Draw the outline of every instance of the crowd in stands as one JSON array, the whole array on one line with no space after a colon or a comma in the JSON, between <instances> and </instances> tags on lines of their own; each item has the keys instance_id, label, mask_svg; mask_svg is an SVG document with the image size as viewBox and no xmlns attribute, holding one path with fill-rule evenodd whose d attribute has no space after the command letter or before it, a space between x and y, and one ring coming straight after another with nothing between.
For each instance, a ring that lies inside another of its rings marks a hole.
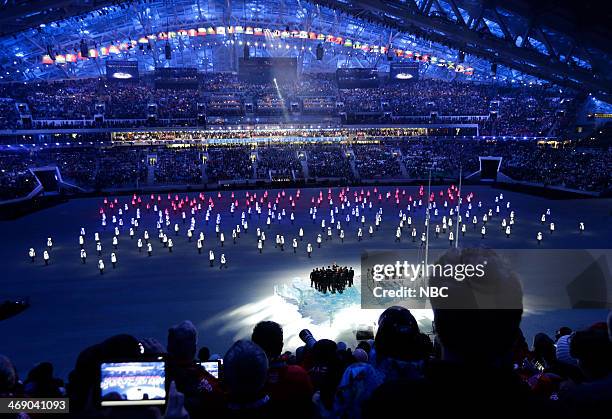
<instances>
[{"instance_id":1,"label":"crowd in stands","mask_svg":"<svg viewBox=\"0 0 612 419\"><path fill-rule=\"evenodd\" d=\"M146 180L147 168L145 162L144 149L134 148L102 148L86 146L82 147L50 148L42 148L38 150L4 151L0 152L0 183L6 185L17 182L14 186L3 188L1 196L5 199L23 196L34 189L36 182L34 178L27 169L33 167L57 166L64 181L85 189L98 188L116 188L130 186L134 186L138 183L143 184Z\"/></svg>"},{"instance_id":2,"label":"crowd in stands","mask_svg":"<svg viewBox=\"0 0 612 419\"><path fill-rule=\"evenodd\" d=\"M213 116L239 116L244 115L244 105L240 98L236 97L233 95L220 95L216 94L208 97L204 103L206 104L206 114Z\"/></svg>"},{"instance_id":3,"label":"crowd in stands","mask_svg":"<svg viewBox=\"0 0 612 419\"><path fill-rule=\"evenodd\" d=\"M98 79L76 79L69 80L28 83L17 83L0 86L0 97L13 98L16 102L27 104L33 119L61 119L72 120L93 119L97 98L100 92Z\"/></svg>"},{"instance_id":4,"label":"crowd in stands","mask_svg":"<svg viewBox=\"0 0 612 419\"><path fill-rule=\"evenodd\" d=\"M155 96L153 98L154 102L159 106L158 116L163 119L167 118L174 119L195 118L197 115L197 106L199 99L199 95L197 91L190 90L158 89Z\"/></svg>"},{"instance_id":5,"label":"crowd in stands","mask_svg":"<svg viewBox=\"0 0 612 419\"><path fill-rule=\"evenodd\" d=\"M402 154L402 161L410 178L427 178L431 169L432 176L437 177L451 177L458 176L460 166L463 165L463 170L468 174L478 170L478 156L486 150L476 149L481 143L486 148L484 141L479 143L468 141L464 142L440 141L434 141L424 140L422 141L416 141L400 142L399 147ZM497 155L486 152L485 155ZM465 150L467 146L470 150Z\"/></svg>"},{"instance_id":6,"label":"crowd in stands","mask_svg":"<svg viewBox=\"0 0 612 419\"><path fill-rule=\"evenodd\" d=\"M452 309L433 306L435 331L431 335L421 327L408 309L394 305L380 315L375 332L352 347L341 341L319 339L306 329L299 333L303 345L291 351L284 347L284 337L298 330L284 330L276 321L264 320L255 325L249 338L236 341L223 355L211 353L192 321L184 321L169 328L166 345L154 339L120 334L82 350L66 380L55 376L52 362L43 361L23 375L23 368L0 354L0 397L69 397L72 417L103 418L245 418L353 418L374 419L407 415L418 417L436 416L489 417L493 414L514 417L529 415L562 418L599 418L612 408L612 314L598 323L587 325L575 331L565 327L536 334L532 342L527 342L521 330L522 309ZM129 360L145 359L165 353L169 396L165 408L137 407L98 407L94 395L99 386L98 370L101 362L118 359ZM214 377L199 362L223 358L219 379Z\"/></svg>"},{"instance_id":7,"label":"crowd in stands","mask_svg":"<svg viewBox=\"0 0 612 419\"><path fill-rule=\"evenodd\" d=\"M10 129L17 126L17 122L19 118L16 107L16 103L14 99L0 96L0 130Z\"/></svg>"},{"instance_id":8,"label":"crowd in stands","mask_svg":"<svg viewBox=\"0 0 612 419\"><path fill-rule=\"evenodd\" d=\"M256 110L259 115L281 115L285 112L287 112L287 103L283 99L278 97L278 95L260 95L256 101Z\"/></svg>"},{"instance_id":9,"label":"crowd in stands","mask_svg":"<svg viewBox=\"0 0 612 419\"><path fill-rule=\"evenodd\" d=\"M155 170L155 180L156 184L202 184L202 154L196 149L169 149L160 147L150 152L156 155L157 159Z\"/></svg>"},{"instance_id":10,"label":"crowd in stands","mask_svg":"<svg viewBox=\"0 0 612 419\"><path fill-rule=\"evenodd\" d=\"M388 87L378 96L378 100L388 102L390 110L397 115L428 115L430 111L439 111L441 115L487 115L490 108L490 102L497 96L499 87L495 86L460 83L451 83L439 80L424 79L414 83L403 84L399 87ZM419 100L410 99L411 97Z\"/></svg>"},{"instance_id":11,"label":"crowd in stands","mask_svg":"<svg viewBox=\"0 0 612 419\"><path fill-rule=\"evenodd\" d=\"M251 157L250 148L243 146L223 148L213 148L208 150L207 171L208 178L210 182L238 179L252 179L253 175L253 169Z\"/></svg>"},{"instance_id":12,"label":"crowd in stands","mask_svg":"<svg viewBox=\"0 0 612 419\"><path fill-rule=\"evenodd\" d=\"M101 158L95 147L83 147L81 148L69 148L60 150L53 148L41 149L36 155L36 163L40 166L49 166L56 165L59 169L61 174L64 179L77 185L81 185L86 187L91 186L95 183L97 165ZM112 153L108 153L103 157L115 159L118 158Z\"/></svg>"},{"instance_id":13,"label":"crowd in stands","mask_svg":"<svg viewBox=\"0 0 612 419\"><path fill-rule=\"evenodd\" d=\"M539 145L535 142L518 140L487 141L423 140L402 142L399 146L402 153L402 160L410 178L426 178L431 168L433 177L449 178L458 177L460 168L465 176L480 169L478 156L497 156L502 158L500 172L516 180L552 186L589 191L607 191L612 185L612 175L609 169L612 165L612 150L608 147L587 148L583 147Z\"/></svg>"},{"instance_id":14,"label":"crowd in stands","mask_svg":"<svg viewBox=\"0 0 612 419\"><path fill-rule=\"evenodd\" d=\"M308 140L313 138L330 137L336 138L347 136L348 130L339 128L327 129L293 129L289 128L285 129L245 129L237 130L220 128L206 131L197 131L197 137L191 131L178 131L174 132L160 131L151 131L134 134L129 132L115 133L115 139L119 141L124 141L137 143L161 141L165 140L186 141L194 140L194 136L198 140L221 140L230 139L235 140L264 139L268 140L276 138L285 138L289 137L297 139L301 138ZM374 135L385 135L387 131L376 129L367 129ZM397 132L401 133L405 130L398 129Z\"/></svg>"},{"instance_id":15,"label":"crowd in stands","mask_svg":"<svg viewBox=\"0 0 612 419\"><path fill-rule=\"evenodd\" d=\"M611 149L603 150L599 148L593 149L563 149L545 148L531 149L523 147L520 152L509 154L504 168L504 173L517 180L562 186L567 188L591 191L605 190L612 186L612 177L610 168L612 167L612 153Z\"/></svg>"},{"instance_id":16,"label":"crowd in stands","mask_svg":"<svg viewBox=\"0 0 612 419\"><path fill-rule=\"evenodd\" d=\"M400 178L402 176L397 154L393 147L379 144L374 145L355 145L351 147L354 153L356 167L360 177L366 179L389 178Z\"/></svg>"},{"instance_id":17,"label":"crowd in stands","mask_svg":"<svg viewBox=\"0 0 612 419\"><path fill-rule=\"evenodd\" d=\"M0 161L0 200L8 200L18 198L26 195L34 189L36 184L34 176L30 172L28 168L32 163L29 155L22 153L7 152L1 154Z\"/></svg>"},{"instance_id":18,"label":"crowd in stands","mask_svg":"<svg viewBox=\"0 0 612 419\"><path fill-rule=\"evenodd\" d=\"M57 165L65 181L86 189L107 189L162 185L200 185L204 182L261 180L298 180L305 178L302 162L308 171L308 179L332 178L350 182L361 180L428 179L430 171L434 180L456 180L461 170L464 177L479 170L479 156L497 156L502 158L500 171L515 180L543 185L597 192L608 191L612 186L612 148L608 145L593 146L583 142L577 146L560 143L544 144L529 140L490 140L419 138L406 138L371 143L298 143L267 145L254 148L244 145L177 148L143 144L136 146L105 146L91 145L59 147L22 148L18 151L0 151L0 197L4 200L26 195L37 183L27 168ZM148 157L157 157L152 165Z\"/></svg>"},{"instance_id":19,"label":"crowd in stands","mask_svg":"<svg viewBox=\"0 0 612 419\"><path fill-rule=\"evenodd\" d=\"M0 85L0 109L12 108L11 112L0 118L0 129L13 128L29 128L28 124L21 126L14 104L23 103L28 105L34 128L49 128L53 126L44 120L66 120L58 125L63 128L85 127L158 126L198 126L198 113L207 112L211 116L277 115L279 119L289 114L303 113L343 119L346 124L425 122L436 123L430 117L433 112L440 117L459 116L464 117L481 116L487 119L478 121L482 134L492 135L540 136L564 132L574 120L582 96L546 86L524 86L518 87L494 84L481 84L425 79L399 85L386 85L371 89L339 89L330 74L305 74L299 82L279 84L278 88L273 84L253 84L240 81L234 74L202 74L195 89L159 88L151 77L144 76L137 82L115 82L100 78ZM104 115L104 120L94 122L93 115ZM209 111L198 109L201 102ZM153 114L157 119L149 119Z\"/></svg>"},{"instance_id":20,"label":"crowd in stands","mask_svg":"<svg viewBox=\"0 0 612 419\"><path fill-rule=\"evenodd\" d=\"M339 178L352 179L353 175L348 156L346 151L343 147L320 145L310 145L305 148L307 155L307 162L309 169L309 176L316 178Z\"/></svg>"},{"instance_id":21,"label":"crowd in stands","mask_svg":"<svg viewBox=\"0 0 612 419\"><path fill-rule=\"evenodd\" d=\"M495 113L495 117L488 120L482 125L482 134L487 135L505 135L509 134L519 136L546 136L557 135L567 130L574 121L579 105L579 101L562 95L541 95L533 94L532 89L524 88L517 90L505 90L492 104L491 110Z\"/></svg>"},{"instance_id":22,"label":"crowd in stands","mask_svg":"<svg viewBox=\"0 0 612 419\"><path fill-rule=\"evenodd\" d=\"M145 85L131 84L127 83L117 84L106 84L106 87L101 98L108 107L105 111L105 116L111 119L129 119L146 118L147 113L148 97L154 90Z\"/></svg>"},{"instance_id":23,"label":"crowd in stands","mask_svg":"<svg viewBox=\"0 0 612 419\"><path fill-rule=\"evenodd\" d=\"M143 185L147 179L147 170L145 149L135 148L120 148L106 148L100 150L99 166L97 171L96 184L95 186L99 188L111 188L132 187L138 185Z\"/></svg>"},{"instance_id":24,"label":"crowd in stands","mask_svg":"<svg viewBox=\"0 0 612 419\"><path fill-rule=\"evenodd\" d=\"M298 159L299 147L289 146L277 147L265 147L258 150L257 169L257 178L266 179L270 173L273 178L280 178L291 179L294 174L296 178L303 178L301 163Z\"/></svg>"}]
</instances>

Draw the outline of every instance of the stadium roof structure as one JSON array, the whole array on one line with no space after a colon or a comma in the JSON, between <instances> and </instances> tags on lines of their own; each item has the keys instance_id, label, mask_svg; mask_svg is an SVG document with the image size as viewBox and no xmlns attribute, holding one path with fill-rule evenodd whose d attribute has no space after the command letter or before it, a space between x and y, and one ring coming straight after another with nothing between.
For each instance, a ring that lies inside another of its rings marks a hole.
<instances>
[{"instance_id":1,"label":"stadium roof structure","mask_svg":"<svg viewBox=\"0 0 612 419\"><path fill-rule=\"evenodd\" d=\"M583 88L603 97L612 96L610 29L610 13L592 1L464 0L149 0L131 1L80 0L0 0L0 81L22 81L99 76L105 73L104 61L111 59L138 60L140 71L150 71L157 67L196 67L201 71L236 71L238 58L243 54L244 44L248 43L253 56L297 56L305 72L332 71L340 67L377 67L385 71L393 60L420 60L426 76L445 78L468 78L476 81L534 83L544 80L563 86ZM317 44L323 44L325 51L323 60L316 60ZM166 44L172 49L171 59L165 58Z\"/></svg>"}]
</instances>

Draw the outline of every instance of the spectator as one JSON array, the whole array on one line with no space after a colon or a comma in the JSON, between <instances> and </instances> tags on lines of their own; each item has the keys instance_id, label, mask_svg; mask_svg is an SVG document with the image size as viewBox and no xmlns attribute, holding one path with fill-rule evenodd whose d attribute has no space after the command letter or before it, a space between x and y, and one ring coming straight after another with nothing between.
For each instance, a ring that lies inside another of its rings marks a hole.
<instances>
[{"instance_id":1,"label":"spectator","mask_svg":"<svg viewBox=\"0 0 612 419\"><path fill-rule=\"evenodd\" d=\"M365 362L357 362L346 369L339 383L335 396L333 412L333 417L350 418L360 419L362 415L362 409L363 405L372 395L375 389L379 387L383 382L381 374L371 365ZM364 352L362 349L357 349L355 352L359 351Z\"/></svg>"},{"instance_id":2,"label":"spectator","mask_svg":"<svg viewBox=\"0 0 612 419\"><path fill-rule=\"evenodd\" d=\"M252 341L260 346L265 352L269 360L269 366L266 383L264 387L265 393L269 395L276 408L282 411L294 411L293 417L310 417L312 409L313 386L307 373L300 365L288 365L286 361L281 355L283 344L283 330L279 324L271 321L262 321L255 326L252 335Z\"/></svg>"},{"instance_id":3,"label":"spectator","mask_svg":"<svg viewBox=\"0 0 612 419\"><path fill-rule=\"evenodd\" d=\"M24 393L30 397L48 397L52 398L65 397L66 393L64 386L63 380L54 377L53 365L48 362L42 362L34 367L29 373L24 383Z\"/></svg>"},{"instance_id":4,"label":"spectator","mask_svg":"<svg viewBox=\"0 0 612 419\"><path fill-rule=\"evenodd\" d=\"M441 346L439 358L432 350L431 342L420 332L416 321L409 311L401 307L391 307L382 313L374 342L361 342L353 353L345 343L323 339L318 341L306 330L299 334L307 344L298 351L300 362L309 366L308 371L286 362L290 354L281 355L283 348L283 330L276 322L262 321L253 330L252 341L237 341L225 354L225 395L221 394L219 383L200 379L202 372L193 360L196 353L197 331L192 322L184 321L168 330L167 374L170 381L165 419L179 419L211 417L238 418L304 417L369 419L397 415L398 411L409 411L411 415L470 413L476 416L488 415L496 409L503 409L504 414L545 414L572 417L595 417L610 409L612 390L612 343L609 337L610 324L602 322L580 331L559 338L558 345L569 345L569 355L579 366L583 376L575 380L573 367L558 360L552 339L542 333L535 335L532 352L527 351L519 327L522 312L519 306L502 310L466 308L450 308L433 300L436 338ZM80 354L66 390L70 398L73 415L85 418L162 418L159 408L99 408L95 404L100 362L116 359L133 359L163 352L164 348L154 339L138 340L129 335L117 335L86 349ZM0 356L0 394L4 397L61 397L65 395L61 380L55 377L51 363L39 363L28 374L23 387L19 381L14 365L5 356ZM492 281L507 292L515 289L515 275L504 271L505 266L489 251L479 250L487 255L488 266L494 266L478 289ZM441 261L470 261L473 251L450 251ZM312 376L315 392L311 402L308 375ZM179 392L177 382L181 382L189 396ZM365 352L373 343L370 359ZM517 362L522 356L526 362L521 367ZM213 391L202 389L215 384Z\"/></svg>"},{"instance_id":5,"label":"spectator","mask_svg":"<svg viewBox=\"0 0 612 419\"><path fill-rule=\"evenodd\" d=\"M0 355L0 397L6 397L17 396L21 394L20 385L16 369L10 359L3 355Z\"/></svg>"},{"instance_id":6,"label":"spectator","mask_svg":"<svg viewBox=\"0 0 612 419\"><path fill-rule=\"evenodd\" d=\"M422 337L416 320L407 309L395 306L387 309L382 313L379 319L379 328L375 340L375 357L374 364L381 375L383 381L393 380L401 378L412 379L420 378L423 363L431 349L431 344L427 345L426 340Z\"/></svg>"},{"instance_id":7,"label":"spectator","mask_svg":"<svg viewBox=\"0 0 612 419\"><path fill-rule=\"evenodd\" d=\"M361 348L358 348L353 351L353 356L355 360L355 362L360 362L367 363L368 361L368 354L365 350Z\"/></svg>"},{"instance_id":8,"label":"spectator","mask_svg":"<svg viewBox=\"0 0 612 419\"><path fill-rule=\"evenodd\" d=\"M210 350L208 347L201 347L199 351L198 352L198 357L199 361L204 362L205 362L209 360L211 355Z\"/></svg>"},{"instance_id":9,"label":"spectator","mask_svg":"<svg viewBox=\"0 0 612 419\"><path fill-rule=\"evenodd\" d=\"M268 366L268 360L265 353L258 345L246 340L239 340L230 347L224 357L224 382L227 393L226 409L222 417L252 419L272 417L274 413L270 398L264 391Z\"/></svg>"},{"instance_id":10,"label":"spectator","mask_svg":"<svg viewBox=\"0 0 612 419\"><path fill-rule=\"evenodd\" d=\"M566 377L575 382L582 382L583 378L579 369L574 366L558 361L556 357L556 350L554 343L550 337L543 333L539 333L534 337L533 352L526 357L523 363L523 372L534 393L542 396L549 397L558 392L563 378L561 377Z\"/></svg>"},{"instance_id":11,"label":"spectator","mask_svg":"<svg viewBox=\"0 0 612 419\"><path fill-rule=\"evenodd\" d=\"M612 343L609 338L607 325L603 322L595 325L585 330L576 332L572 337L570 346L571 356L577 359L586 381L577 385L571 382L561 391L559 396L575 414L585 417L594 417L612 408Z\"/></svg>"},{"instance_id":12,"label":"spectator","mask_svg":"<svg viewBox=\"0 0 612 419\"><path fill-rule=\"evenodd\" d=\"M98 381L100 364L104 361L119 359L137 359L141 354L141 347L137 339L130 335L122 334L113 336L98 344L93 345L83 350L78 356L74 370L70 373L67 388L70 398L70 406L71 412L78 413L92 410L94 407L95 393L99 385Z\"/></svg>"},{"instance_id":13,"label":"spectator","mask_svg":"<svg viewBox=\"0 0 612 419\"><path fill-rule=\"evenodd\" d=\"M337 343L327 339L318 340L310 349L312 358L312 365L308 372L310 376L315 392L313 400L319 415L323 417L331 415L333 411L334 398L336 389L341 380L344 369L338 352Z\"/></svg>"},{"instance_id":14,"label":"spectator","mask_svg":"<svg viewBox=\"0 0 612 419\"><path fill-rule=\"evenodd\" d=\"M556 357L559 361L571 366L578 366L578 363L576 359L572 357L570 350L571 339L574 337L571 334L562 336L557 340L556 345Z\"/></svg>"},{"instance_id":15,"label":"spectator","mask_svg":"<svg viewBox=\"0 0 612 419\"><path fill-rule=\"evenodd\" d=\"M555 342L556 342L563 336L571 335L572 333L572 329L568 327L565 326L558 329L555 334Z\"/></svg>"},{"instance_id":16,"label":"spectator","mask_svg":"<svg viewBox=\"0 0 612 419\"><path fill-rule=\"evenodd\" d=\"M444 394L445 403L438 411L457 414L463 412L480 415L495 409L503 409L506 414L519 414L529 409L533 414L543 408L530 393L529 388L513 370L511 354L514 343L519 335L519 327L522 315L522 294L518 280L510 268L493 252L484 250L468 251L451 251L441 259L439 263L468 263L474 256L481 257L485 256L488 263L485 277L478 283L478 291L482 292L485 287L497 289L496 296L503 296L503 301L487 301L482 298L477 299L471 281L458 282L453 279L444 282L462 292L453 291L453 297L460 300L441 303L440 299L433 299L435 329L442 351L442 360L429 363L426 369L426 380L433 390L432 394ZM452 305L466 303L464 309ZM497 305L505 309L494 309ZM473 374L475 367L479 373Z\"/></svg>"},{"instance_id":17,"label":"spectator","mask_svg":"<svg viewBox=\"0 0 612 419\"><path fill-rule=\"evenodd\" d=\"M197 330L191 321L183 321L168 330L168 347L167 372L168 380L175 382L177 390L184 395L184 405L187 411L195 417L206 413L218 412L221 407L222 399L219 381L194 361L197 345Z\"/></svg>"}]
</instances>

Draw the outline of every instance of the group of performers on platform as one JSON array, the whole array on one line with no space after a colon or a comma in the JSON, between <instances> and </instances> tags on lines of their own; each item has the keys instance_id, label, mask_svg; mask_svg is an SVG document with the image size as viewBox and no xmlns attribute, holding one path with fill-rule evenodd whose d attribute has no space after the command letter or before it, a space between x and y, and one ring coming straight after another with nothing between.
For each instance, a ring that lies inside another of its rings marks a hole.
<instances>
[{"instance_id":1,"label":"group of performers on platform","mask_svg":"<svg viewBox=\"0 0 612 419\"><path fill-rule=\"evenodd\" d=\"M341 267L336 264L332 265L332 266L316 268L310 274L311 287L322 293L341 293L348 287L353 286L354 278L354 271L352 267Z\"/></svg>"}]
</instances>

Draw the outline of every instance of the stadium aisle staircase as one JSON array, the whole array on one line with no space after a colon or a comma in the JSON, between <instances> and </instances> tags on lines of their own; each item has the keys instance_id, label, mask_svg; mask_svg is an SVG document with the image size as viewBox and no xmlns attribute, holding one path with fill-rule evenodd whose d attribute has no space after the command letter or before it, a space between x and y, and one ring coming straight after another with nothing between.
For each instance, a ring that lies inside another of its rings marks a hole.
<instances>
[{"instance_id":1,"label":"stadium aisle staircase","mask_svg":"<svg viewBox=\"0 0 612 419\"><path fill-rule=\"evenodd\" d=\"M205 185L208 183L208 176L206 172L206 163L202 163L201 165L200 163L201 177L201 183Z\"/></svg>"},{"instance_id":2,"label":"stadium aisle staircase","mask_svg":"<svg viewBox=\"0 0 612 419\"><path fill-rule=\"evenodd\" d=\"M148 165L147 170L147 185L153 185L155 182L155 170L156 166L154 165Z\"/></svg>"},{"instance_id":3,"label":"stadium aisle staircase","mask_svg":"<svg viewBox=\"0 0 612 419\"><path fill-rule=\"evenodd\" d=\"M257 151L255 151L251 154L255 154L255 158L252 161L252 172L251 179L255 180L258 178L258 174L257 170L258 168L258 164L259 156ZM268 172L268 176L270 176L269 174Z\"/></svg>"},{"instance_id":4,"label":"stadium aisle staircase","mask_svg":"<svg viewBox=\"0 0 612 419\"><path fill-rule=\"evenodd\" d=\"M350 155L349 160L351 171L353 175L354 179L361 179L360 175L356 166L355 157L354 153L352 149L347 149L348 154Z\"/></svg>"},{"instance_id":5,"label":"stadium aisle staircase","mask_svg":"<svg viewBox=\"0 0 612 419\"><path fill-rule=\"evenodd\" d=\"M401 174L403 178L408 178L409 176L403 160L403 155L401 149L397 148L399 149L396 150L398 154L397 157L396 157L400 168Z\"/></svg>"},{"instance_id":6,"label":"stadium aisle staircase","mask_svg":"<svg viewBox=\"0 0 612 419\"><path fill-rule=\"evenodd\" d=\"M301 163L302 170L304 177L304 179L308 179L309 177L309 170L307 161L308 157L306 152L304 150L303 155L304 153L304 159L299 159L300 165Z\"/></svg>"}]
</instances>

